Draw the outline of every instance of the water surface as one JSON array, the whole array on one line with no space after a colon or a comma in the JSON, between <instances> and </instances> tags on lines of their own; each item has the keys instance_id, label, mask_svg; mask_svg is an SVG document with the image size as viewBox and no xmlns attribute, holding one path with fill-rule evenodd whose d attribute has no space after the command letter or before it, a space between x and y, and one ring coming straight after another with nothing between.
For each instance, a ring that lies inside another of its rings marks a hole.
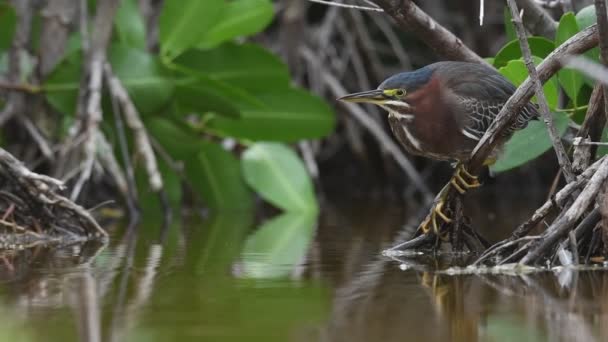
<instances>
[{"instance_id":1,"label":"water surface","mask_svg":"<svg viewBox=\"0 0 608 342\"><path fill-rule=\"evenodd\" d=\"M192 218L175 223L164 233L160 228L159 219L150 219L134 231L116 228L109 246L70 246L60 249L37 248L18 253L4 253L0 261L0 303L2 340L11 341L401 341L608 341L608 273L602 270L579 272L566 270L514 276L502 275L466 275L452 276L435 272L458 262L449 258L419 257L402 262L382 256L379 252L388 245L413 213L397 206L362 204L342 207L326 206L320 217L280 216L271 220L256 218L249 213L218 215L202 219ZM486 215L485 226L499 226L490 215Z\"/></svg>"}]
</instances>

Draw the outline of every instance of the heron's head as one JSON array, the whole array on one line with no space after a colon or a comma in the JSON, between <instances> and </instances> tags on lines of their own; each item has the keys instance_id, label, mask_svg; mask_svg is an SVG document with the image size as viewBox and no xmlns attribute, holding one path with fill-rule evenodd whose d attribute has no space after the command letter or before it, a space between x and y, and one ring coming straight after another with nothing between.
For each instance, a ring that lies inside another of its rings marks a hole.
<instances>
[{"instance_id":1,"label":"heron's head","mask_svg":"<svg viewBox=\"0 0 608 342\"><path fill-rule=\"evenodd\" d=\"M338 98L338 100L347 102L368 103L374 104L382 107L390 112L394 112L405 115L413 115L412 100L411 95L429 82L433 73L429 68L422 68L415 71L396 74L383 81L377 89L350 94Z\"/></svg>"}]
</instances>

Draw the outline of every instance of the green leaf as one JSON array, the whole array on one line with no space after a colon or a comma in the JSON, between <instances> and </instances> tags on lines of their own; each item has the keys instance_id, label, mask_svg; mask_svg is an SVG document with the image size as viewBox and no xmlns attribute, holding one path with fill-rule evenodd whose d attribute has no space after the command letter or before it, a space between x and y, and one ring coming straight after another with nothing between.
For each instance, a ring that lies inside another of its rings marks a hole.
<instances>
[{"instance_id":1,"label":"green leaf","mask_svg":"<svg viewBox=\"0 0 608 342\"><path fill-rule=\"evenodd\" d=\"M239 118L240 114L239 110L234 104L229 92L225 92L222 86L211 80L208 80L201 77L195 82L176 86L175 95L174 99L178 107L181 114L197 113L202 114L207 112L211 112L235 118Z\"/></svg>"},{"instance_id":2,"label":"green leaf","mask_svg":"<svg viewBox=\"0 0 608 342\"><path fill-rule=\"evenodd\" d=\"M212 79L226 83L253 92L287 88L291 79L286 65L277 57L260 46L253 44L246 44L240 45L228 43L211 50L189 50L176 59L175 63L189 71L189 73L201 74Z\"/></svg>"},{"instance_id":3,"label":"green leaf","mask_svg":"<svg viewBox=\"0 0 608 342\"><path fill-rule=\"evenodd\" d=\"M291 142L303 139L311 139L323 137L330 133L334 129L335 120L332 110L323 100L304 91L292 89L283 89L285 90L271 91L257 95L260 105L244 104L237 104L242 118L238 120L218 116L209 121L209 127L226 135L242 139Z\"/></svg>"},{"instance_id":4,"label":"green leaf","mask_svg":"<svg viewBox=\"0 0 608 342\"><path fill-rule=\"evenodd\" d=\"M143 51L123 45L118 44L111 47L109 53L109 58L114 72L124 85L139 111L143 113L152 113L157 111L168 102L173 92L173 82L171 76L155 56ZM46 92L47 100L59 111L65 113L71 113L75 111L76 104L80 83L82 63L82 57L79 52L68 57L55 68L44 83L43 87Z\"/></svg>"},{"instance_id":5,"label":"green leaf","mask_svg":"<svg viewBox=\"0 0 608 342\"><path fill-rule=\"evenodd\" d=\"M156 56L150 54L144 51L133 48L123 45L113 45L110 50L109 55L109 59L115 73L123 83L135 104L141 113L153 113L159 110L162 106L166 104L171 97L173 92L173 82L170 73L165 69Z\"/></svg>"},{"instance_id":6,"label":"green leaf","mask_svg":"<svg viewBox=\"0 0 608 342\"><path fill-rule=\"evenodd\" d=\"M506 37L508 41L518 40L517 39L517 35L515 29L514 23L512 22L512 18L510 10L506 5L503 10L503 16L505 31Z\"/></svg>"},{"instance_id":7,"label":"green leaf","mask_svg":"<svg viewBox=\"0 0 608 342\"><path fill-rule=\"evenodd\" d=\"M212 47L222 42L241 36L251 35L259 32L267 26L272 21L273 15L273 8L272 3L268 0L235 0L227 3L215 25L208 30L202 37L200 41L199 47Z\"/></svg>"},{"instance_id":8,"label":"green leaf","mask_svg":"<svg viewBox=\"0 0 608 342\"><path fill-rule=\"evenodd\" d=\"M522 57L522 55L519 44L519 41L516 39L509 42L496 54L494 61L494 66L497 68L504 66L511 60L516 60ZM529 37L528 40L532 55L543 58L553 51L555 47L553 42L543 37Z\"/></svg>"},{"instance_id":9,"label":"green leaf","mask_svg":"<svg viewBox=\"0 0 608 342\"><path fill-rule=\"evenodd\" d=\"M242 158L243 173L247 183L265 199L277 207L289 211L312 212L316 213L318 206L311 180L302 162L294 151L284 145L273 143L256 143L244 152Z\"/></svg>"},{"instance_id":10,"label":"green leaf","mask_svg":"<svg viewBox=\"0 0 608 342\"><path fill-rule=\"evenodd\" d=\"M552 147L551 141L545 125L542 121L531 121L525 129L516 132L504 147L504 151L500 156L499 161L490 167L493 172L503 172L519 166L539 156ZM554 116L554 122L555 126L561 136L565 133L569 120L567 116L561 113L556 113Z\"/></svg>"},{"instance_id":11,"label":"green leaf","mask_svg":"<svg viewBox=\"0 0 608 342\"><path fill-rule=\"evenodd\" d=\"M10 5L5 3L0 3L0 50L6 50L10 47L12 42L16 24L17 18L14 8Z\"/></svg>"},{"instance_id":12,"label":"green leaf","mask_svg":"<svg viewBox=\"0 0 608 342\"><path fill-rule=\"evenodd\" d=\"M135 0L123 0L117 12L115 20L116 32L121 43L122 43L131 47L142 49L142 50L146 48L146 27L141 13Z\"/></svg>"},{"instance_id":13,"label":"green leaf","mask_svg":"<svg viewBox=\"0 0 608 342\"><path fill-rule=\"evenodd\" d=\"M597 22L596 10L594 5L590 5L581 9L576 15L576 19L578 26L581 30L585 29Z\"/></svg>"},{"instance_id":14,"label":"green leaf","mask_svg":"<svg viewBox=\"0 0 608 342\"><path fill-rule=\"evenodd\" d=\"M314 230L316 215L309 213L299 213L287 212L266 222L253 233L246 241L242 256L243 273L245 277L258 278L272 278L288 276L303 258L314 235Z\"/></svg>"},{"instance_id":15,"label":"green leaf","mask_svg":"<svg viewBox=\"0 0 608 342\"><path fill-rule=\"evenodd\" d=\"M245 210L251 208L253 204L253 198L242 178L240 162L233 155L216 144L207 142L202 142L198 144L199 151L195 159L186 162L186 174L196 190L200 193L208 206L212 209L218 211Z\"/></svg>"},{"instance_id":16,"label":"green leaf","mask_svg":"<svg viewBox=\"0 0 608 342\"><path fill-rule=\"evenodd\" d=\"M148 131L172 157L180 161L186 161L193 160L199 151L199 145L200 139L190 130L184 127L179 126L173 122L164 118L156 117L152 117L145 120L145 125Z\"/></svg>"},{"instance_id":17,"label":"green leaf","mask_svg":"<svg viewBox=\"0 0 608 342\"><path fill-rule=\"evenodd\" d=\"M577 71L569 69L563 69L558 72L558 78L559 82L570 99L574 102L574 106L576 107L576 100L581 87L582 87L584 80L582 75ZM557 29L555 45L558 46L579 32L578 24L574 15L571 11L562 16Z\"/></svg>"},{"instance_id":18,"label":"green leaf","mask_svg":"<svg viewBox=\"0 0 608 342\"><path fill-rule=\"evenodd\" d=\"M596 23L597 21L595 6L594 5L590 5L580 10L576 15L576 19L579 29L583 30ZM586 57L594 61L599 61L600 55L599 49L600 48L596 47L584 53ZM585 75L583 78L585 82L592 87L595 83L595 80Z\"/></svg>"},{"instance_id":19,"label":"green leaf","mask_svg":"<svg viewBox=\"0 0 608 342\"><path fill-rule=\"evenodd\" d=\"M505 66L500 68L498 71L515 85L518 86L528 77L528 71L525 63L521 60L512 60ZM544 84L543 89L549 107L554 110L558 105L558 88L555 76L550 79ZM536 66L542 61L537 57L533 57Z\"/></svg>"},{"instance_id":20,"label":"green leaf","mask_svg":"<svg viewBox=\"0 0 608 342\"><path fill-rule=\"evenodd\" d=\"M220 19L226 4L224 0L165 0L163 8L161 12L159 24L161 52L164 58L171 60L186 50L195 46L201 42L201 37L205 36L208 32Z\"/></svg>"}]
</instances>

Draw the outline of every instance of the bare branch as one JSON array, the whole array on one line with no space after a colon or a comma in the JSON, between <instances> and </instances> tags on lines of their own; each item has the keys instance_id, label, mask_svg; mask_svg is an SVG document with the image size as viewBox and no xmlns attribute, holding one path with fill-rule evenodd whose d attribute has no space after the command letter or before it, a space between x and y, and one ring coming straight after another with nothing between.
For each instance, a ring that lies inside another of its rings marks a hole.
<instances>
[{"instance_id":1,"label":"bare branch","mask_svg":"<svg viewBox=\"0 0 608 342\"><path fill-rule=\"evenodd\" d=\"M82 163L82 172L78 180L74 186L71 195L72 200L77 198L84 184L90 179L95 159L95 153L96 141L98 134L99 125L102 120L101 97L103 71L103 67L106 57L106 51L112 32L113 22L120 0L108 0L97 3L96 15L94 21L94 30L91 40L91 44L89 53L87 57L86 71L84 74L88 79L86 88L82 89L79 97L84 100L84 104L79 108L85 112L80 113L79 125L86 139L83 145L84 159Z\"/></svg>"},{"instance_id":2,"label":"bare branch","mask_svg":"<svg viewBox=\"0 0 608 342\"><path fill-rule=\"evenodd\" d=\"M549 13L533 0L516 0L517 6L523 10L523 22L527 29L534 34L543 36L551 40L554 39L558 23L551 17Z\"/></svg>"},{"instance_id":3,"label":"bare branch","mask_svg":"<svg viewBox=\"0 0 608 342\"><path fill-rule=\"evenodd\" d=\"M489 154L496 146L500 140L498 135L510 125L525 104L527 104L533 95L533 83L530 78L527 78L504 105L494 122L486 132L476 147L467 166L468 172L479 173L481 170L484 162ZM538 78L541 82L545 82L559 70L562 58L567 55L578 54L583 53L598 44L597 25L592 25L569 39L547 56L537 68Z\"/></svg>"},{"instance_id":4,"label":"bare branch","mask_svg":"<svg viewBox=\"0 0 608 342\"><path fill-rule=\"evenodd\" d=\"M110 65L106 63L104 68L110 91L122 106L126 124L133 132L135 140L135 146L137 150L142 156L149 179L149 185L154 192L160 191L163 187L163 183L162 178L158 170L157 162L144 125L135 106L122 83L117 77L113 75Z\"/></svg>"},{"instance_id":5,"label":"bare branch","mask_svg":"<svg viewBox=\"0 0 608 342\"><path fill-rule=\"evenodd\" d=\"M540 109L540 112L548 131L561 168L567 181L570 182L574 181L575 177L571 164L554 124L552 115L549 109L542 85L539 79L537 71L532 58L530 49L525 30L516 4L514 0L507 0L516 30L521 50L531 79L534 84L536 95Z\"/></svg>"},{"instance_id":6,"label":"bare branch","mask_svg":"<svg viewBox=\"0 0 608 342\"><path fill-rule=\"evenodd\" d=\"M600 55L600 59L603 65L606 66L608 65L608 17L606 4L605 0L595 0L596 13L598 29L599 39ZM602 86L604 109L604 115L608 118L608 86L606 84Z\"/></svg>"},{"instance_id":7,"label":"bare branch","mask_svg":"<svg viewBox=\"0 0 608 342\"><path fill-rule=\"evenodd\" d=\"M595 200L601 186L608 177L608 158L604 158L597 171L589 181L587 185L568 210L549 227L542 236L542 242L536 246L523 257L519 264L528 264L535 261L549 248L561 238L566 235L569 231L589 207Z\"/></svg>"},{"instance_id":8,"label":"bare branch","mask_svg":"<svg viewBox=\"0 0 608 342\"><path fill-rule=\"evenodd\" d=\"M325 5L339 7L353 9L363 10L368 11L383 12L382 8L374 7L362 6L340 3L332 1L322 0L308 0L308 1L316 3L324 4Z\"/></svg>"},{"instance_id":9,"label":"bare branch","mask_svg":"<svg viewBox=\"0 0 608 342\"><path fill-rule=\"evenodd\" d=\"M393 18L400 27L406 31L411 32L432 49L439 55L447 59L480 63L487 64L482 58L463 44L463 42L429 16L410 0L374 0L385 12Z\"/></svg>"}]
</instances>

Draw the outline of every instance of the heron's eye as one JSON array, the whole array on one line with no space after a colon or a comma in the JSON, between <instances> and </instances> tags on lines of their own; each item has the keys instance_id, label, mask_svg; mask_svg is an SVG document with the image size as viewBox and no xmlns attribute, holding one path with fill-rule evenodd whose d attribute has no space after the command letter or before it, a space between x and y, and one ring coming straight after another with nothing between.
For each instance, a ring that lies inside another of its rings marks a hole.
<instances>
[{"instance_id":1,"label":"heron's eye","mask_svg":"<svg viewBox=\"0 0 608 342\"><path fill-rule=\"evenodd\" d=\"M404 96L406 92L404 92L406 91L402 89L398 89L396 90L395 90L394 94L396 95L394 96L400 97Z\"/></svg>"}]
</instances>

